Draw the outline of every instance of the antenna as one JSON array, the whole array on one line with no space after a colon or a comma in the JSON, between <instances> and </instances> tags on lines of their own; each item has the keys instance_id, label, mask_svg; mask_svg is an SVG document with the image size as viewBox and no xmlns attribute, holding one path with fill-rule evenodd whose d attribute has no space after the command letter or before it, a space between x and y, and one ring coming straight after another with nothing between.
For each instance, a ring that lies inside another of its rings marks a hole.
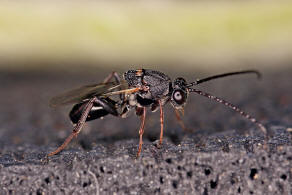
<instances>
[{"instance_id":1,"label":"antenna","mask_svg":"<svg viewBox=\"0 0 292 195\"><path fill-rule=\"evenodd\" d=\"M186 86L189 87L212 80L220 78L234 75L247 74L256 74L259 80L261 77L261 75L259 71L255 70L247 70L245 71L241 71L226 73L212 76L201 79L198 79L194 82L192 82Z\"/></svg>"},{"instance_id":2,"label":"antenna","mask_svg":"<svg viewBox=\"0 0 292 195\"><path fill-rule=\"evenodd\" d=\"M236 106L220 98L215 96L199 90L191 88L190 90L189 88L189 92L194 92L200 95L204 96L208 98L216 101L227 106L233 110L237 112L244 117L250 121L258 126L265 135L267 134L266 128L259 122L253 117L250 115L246 113Z\"/></svg>"}]
</instances>

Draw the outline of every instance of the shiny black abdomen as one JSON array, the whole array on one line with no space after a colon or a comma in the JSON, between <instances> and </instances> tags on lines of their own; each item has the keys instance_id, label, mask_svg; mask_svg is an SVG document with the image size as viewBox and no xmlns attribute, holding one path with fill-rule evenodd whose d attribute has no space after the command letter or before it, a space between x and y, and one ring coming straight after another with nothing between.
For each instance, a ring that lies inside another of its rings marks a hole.
<instances>
[{"instance_id":1,"label":"shiny black abdomen","mask_svg":"<svg viewBox=\"0 0 292 195\"><path fill-rule=\"evenodd\" d=\"M76 104L72 109L69 114L70 120L71 118L72 123L77 124L83 112L85 107L88 102L81 102L83 103ZM94 106L92 110L89 113L86 119L86 121L89 121L97 119L105 116L109 114L106 110L101 108L96 110L94 108L100 106L95 103L94 102Z\"/></svg>"},{"instance_id":2,"label":"shiny black abdomen","mask_svg":"<svg viewBox=\"0 0 292 195\"><path fill-rule=\"evenodd\" d=\"M97 119L105 116L109 114L111 114L115 116L118 116L118 114L116 110L114 104L115 106L116 102L109 98L103 98L98 100L100 100L93 103L93 106L88 115L86 119L86 121L89 121ZM87 105L88 101L84 101L73 106L72 110L70 111L69 116L71 120L74 124L78 123L78 122L81 117L86 105Z\"/></svg>"}]
</instances>

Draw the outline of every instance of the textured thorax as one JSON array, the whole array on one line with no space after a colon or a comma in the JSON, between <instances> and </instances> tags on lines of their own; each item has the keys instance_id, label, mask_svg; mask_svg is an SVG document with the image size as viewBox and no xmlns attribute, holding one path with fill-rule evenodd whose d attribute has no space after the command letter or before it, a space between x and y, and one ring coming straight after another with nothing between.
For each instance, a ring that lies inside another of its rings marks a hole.
<instances>
[{"instance_id":1,"label":"textured thorax","mask_svg":"<svg viewBox=\"0 0 292 195\"><path fill-rule=\"evenodd\" d=\"M141 87L150 89L142 93L140 93L140 96L147 99L158 99L169 94L171 83L171 81L169 77L163 73L158 71L141 69L139 70L130 70L125 73L124 72L124 77L127 82L128 82L129 87Z\"/></svg>"}]
</instances>

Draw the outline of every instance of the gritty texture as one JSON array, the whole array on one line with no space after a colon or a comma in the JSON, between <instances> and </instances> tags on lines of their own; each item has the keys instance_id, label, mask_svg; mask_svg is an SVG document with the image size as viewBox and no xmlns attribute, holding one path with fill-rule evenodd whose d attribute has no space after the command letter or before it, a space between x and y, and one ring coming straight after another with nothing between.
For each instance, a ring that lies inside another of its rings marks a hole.
<instances>
[{"instance_id":1,"label":"gritty texture","mask_svg":"<svg viewBox=\"0 0 292 195\"><path fill-rule=\"evenodd\" d=\"M124 119L111 117L87 123L81 133L65 150L49 159L44 158L46 154L54 150L69 134L72 127L67 117L70 107L55 109L48 108L49 98L67 89L89 83L100 82L106 76L105 72L96 74L43 72L25 73L2 72L0 76L1 87L0 138L0 194L161 194L292 194L292 109L291 70L269 73L264 73L264 79L259 82L251 76L242 76L235 78L228 78L204 84L198 88L228 100L258 119L267 127L268 133L267 140L257 127L224 106L192 93L183 118L189 131L185 133L176 122L172 108L167 105L165 109L165 138L161 148L157 147L159 135L159 113L147 113L146 125L143 149L140 158L135 157L138 147L138 135L139 119L134 116ZM184 76L165 72L173 76Z\"/></svg>"}]
</instances>

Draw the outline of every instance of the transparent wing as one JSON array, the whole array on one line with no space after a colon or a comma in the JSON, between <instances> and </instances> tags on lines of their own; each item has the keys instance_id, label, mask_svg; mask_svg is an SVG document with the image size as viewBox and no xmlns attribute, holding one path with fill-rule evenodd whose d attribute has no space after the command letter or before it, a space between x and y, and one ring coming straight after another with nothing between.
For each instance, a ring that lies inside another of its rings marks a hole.
<instances>
[{"instance_id":1,"label":"transparent wing","mask_svg":"<svg viewBox=\"0 0 292 195\"><path fill-rule=\"evenodd\" d=\"M86 99L88 99L94 96L103 96L104 94L108 94L107 97L110 94L114 95L117 93L112 94L112 93L127 89L128 89L128 84L124 81L120 82L122 83L113 82L96 84L84 86L80 87L81 88L74 89L64 93L52 98L50 101L50 106L52 107L56 107L58 106L79 103ZM116 94L119 94L123 92L121 92Z\"/></svg>"}]
</instances>

